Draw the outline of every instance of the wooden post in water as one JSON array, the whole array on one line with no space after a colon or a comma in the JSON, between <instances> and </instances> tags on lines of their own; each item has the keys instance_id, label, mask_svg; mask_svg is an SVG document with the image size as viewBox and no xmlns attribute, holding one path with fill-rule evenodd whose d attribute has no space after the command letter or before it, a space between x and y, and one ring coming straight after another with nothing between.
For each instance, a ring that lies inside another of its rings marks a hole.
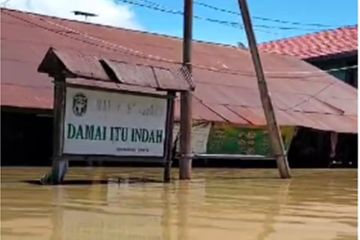
<instances>
[{"instance_id":1,"label":"wooden post in water","mask_svg":"<svg viewBox=\"0 0 360 240\"><path fill-rule=\"evenodd\" d=\"M180 110L181 114L180 119L180 149L179 170L180 180L191 179L192 160L191 141L192 115L192 94L190 90L185 92L181 92L180 100L181 102ZM187 69L191 77L192 71L191 63L192 39L192 28L193 6L193 0L184 0L184 25L183 48L183 64Z\"/></svg>"},{"instance_id":2,"label":"wooden post in water","mask_svg":"<svg viewBox=\"0 0 360 240\"><path fill-rule=\"evenodd\" d=\"M163 178L164 182L170 182L171 176L171 168L173 155L172 157L173 136L174 118L174 104L175 96L176 98L175 92L171 91L168 93L167 108L167 114L166 131L169 131L166 138L165 143L166 148L165 149L165 161L164 174Z\"/></svg>"},{"instance_id":3,"label":"wooden post in water","mask_svg":"<svg viewBox=\"0 0 360 240\"><path fill-rule=\"evenodd\" d=\"M281 178L291 178L291 175L286 154L281 136L279 127L277 123L276 118L271 99L268 89L260 58L259 53L257 47L256 39L253 31L252 24L246 0L238 0L241 13L247 37L255 70L258 82L258 86L262 104L264 111L265 116L267 123L267 127L269 132L272 149L277 161L277 164Z\"/></svg>"},{"instance_id":4,"label":"wooden post in water","mask_svg":"<svg viewBox=\"0 0 360 240\"><path fill-rule=\"evenodd\" d=\"M52 184L58 184L62 183L68 168L68 161L62 158L64 142L64 135L63 137L64 129L65 105L66 97L66 93L65 78L62 74L54 77L54 102L53 131L53 151L52 170L45 183Z\"/></svg>"}]
</instances>

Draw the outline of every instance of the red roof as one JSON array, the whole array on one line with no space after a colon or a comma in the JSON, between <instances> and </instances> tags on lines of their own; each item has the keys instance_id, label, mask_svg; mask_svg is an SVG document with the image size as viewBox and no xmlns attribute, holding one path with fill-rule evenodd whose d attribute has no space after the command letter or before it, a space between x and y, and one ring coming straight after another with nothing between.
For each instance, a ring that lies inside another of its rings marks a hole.
<instances>
[{"instance_id":1,"label":"red roof","mask_svg":"<svg viewBox=\"0 0 360 240\"><path fill-rule=\"evenodd\" d=\"M182 46L182 39L154 34L68 20L6 9L1 9L2 44L1 59L2 69L1 78L1 106L44 109L52 109L53 86L48 75L36 72L49 47L88 54L111 60L120 60L132 64L139 64L169 69L175 64L181 62ZM345 132L357 132L357 90L309 64L296 58L265 53L261 55L279 125L302 126L330 131ZM196 87L193 100L193 119L201 121L227 122L250 127L264 126L265 121L250 53L246 50L235 47L195 41L193 47L193 77ZM179 116L178 105L175 112Z\"/></svg>"},{"instance_id":2,"label":"red roof","mask_svg":"<svg viewBox=\"0 0 360 240\"><path fill-rule=\"evenodd\" d=\"M323 57L329 57L341 55L346 55L350 54L357 55L358 43L358 30L357 26L352 26L314 33L296 37L278 40L265 43L259 45L259 49L263 52L294 56L303 59L311 59Z\"/></svg>"},{"instance_id":3,"label":"red roof","mask_svg":"<svg viewBox=\"0 0 360 240\"><path fill-rule=\"evenodd\" d=\"M109 59L91 54L86 54L76 51L62 50L50 48L41 63L38 69L39 72L46 73L51 76L56 76L61 71L65 78L76 78L75 82L80 79L79 83L82 87L89 85L84 83L83 79L94 80L89 82L97 82L102 85L98 87L104 88L103 83L106 82L110 88L115 89L123 85L135 87L146 88L150 91L187 91L195 89L191 78L188 78L189 74L188 70L179 64L173 64L172 69L155 67L151 65L130 64L120 60Z\"/></svg>"}]
</instances>

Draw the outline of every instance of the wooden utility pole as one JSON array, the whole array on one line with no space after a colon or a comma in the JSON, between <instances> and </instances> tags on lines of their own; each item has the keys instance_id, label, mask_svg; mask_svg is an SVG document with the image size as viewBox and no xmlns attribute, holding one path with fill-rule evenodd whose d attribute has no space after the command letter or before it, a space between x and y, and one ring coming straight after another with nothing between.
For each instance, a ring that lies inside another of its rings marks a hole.
<instances>
[{"instance_id":1,"label":"wooden utility pole","mask_svg":"<svg viewBox=\"0 0 360 240\"><path fill-rule=\"evenodd\" d=\"M181 106L180 113L181 111L180 122L180 145L179 176L181 180L187 179L191 179L192 160L191 139L192 117L192 95L191 91L185 91L187 92L182 92L180 98ZM193 7L193 0L184 0L184 21L183 44L183 63L191 77L192 71L191 61L192 43L192 29Z\"/></svg>"},{"instance_id":2,"label":"wooden utility pole","mask_svg":"<svg viewBox=\"0 0 360 240\"><path fill-rule=\"evenodd\" d=\"M167 105L168 103L167 111L167 115L166 130L170 132L167 134L166 143L167 146L165 154L165 159L164 176L163 180L167 183L170 182L171 178L171 169L173 154L172 156L173 148L173 137L174 117L174 103L176 95L176 93L172 91L168 91L168 96Z\"/></svg>"},{"instance_id":3,"label":"wooden utility pole","mask_svg":"<svg viewBox=\"0 0 360 240\"><path fill-rule=\"evenodd\" d=\"M259 54L257 47L256 39L253 31L252 24L246 0L238 0L239 6L243 21L248 41L255 70L258 82L258 87L265 116L267 123L268 132L269 132L272 149L277 161L277 164L281 178L291 178L290 168L289 167L287 157L281 135L279 127L277 124L276 118L272 103L268 89Z\"/></svg>"}]
</instances>

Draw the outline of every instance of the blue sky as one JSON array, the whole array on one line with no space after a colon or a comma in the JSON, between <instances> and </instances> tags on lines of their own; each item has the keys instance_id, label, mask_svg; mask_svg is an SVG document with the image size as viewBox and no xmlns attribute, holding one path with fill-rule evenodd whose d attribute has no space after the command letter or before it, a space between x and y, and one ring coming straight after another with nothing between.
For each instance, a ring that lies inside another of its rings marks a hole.
<instances>
[{"instance_id":1,"label":"blue sky","mask_svg":"<svg viewBox=\"0 0 360 240\"><path fill-rule=\"evenodd\" d=\"M247 0L252 16L257 16L306 23L318 23L332 26L334 28L345 25L352 25L357 24L357 0ZM147 31L177 36L182 36L182 17L177 15L173 15L147 9L140 7L129 5L135 16L139 24ZM235 44L239 42L247 43L244 30L238 29L201 20L194 20L194 39L230 44ZM323 29L309 26L295 26L286 24L281 26L305 28L305 29L284 30L274 29L262 29L270 32L268 33L262 32L258 29L255 29L258 43L292 36L301 35ZM231 21L241 21L241 17L215 11L196 5L194 5L194 14L204 17L214 18ZM235 11L239 11L237 0L201 0L202 2L223 8ZM183 1L167 0L152 0L171 9L182 10ZM277 23L254 20L252 24L263 24L273 26Z\"/></svg>"}]
</instances>

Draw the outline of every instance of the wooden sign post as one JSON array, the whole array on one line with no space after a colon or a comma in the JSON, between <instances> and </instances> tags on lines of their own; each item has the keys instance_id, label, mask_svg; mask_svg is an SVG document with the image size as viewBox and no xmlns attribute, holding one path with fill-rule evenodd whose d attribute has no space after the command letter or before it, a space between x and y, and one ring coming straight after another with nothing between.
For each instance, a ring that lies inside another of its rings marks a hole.
<instances>
[{"instance_id":1,"label":"wooden sign post","mask_svg":"<svg viewBox=\"0 0 360 240\"><path fill-rule=\"evenodd\" d=\"M62 157L63 148L63 144L64 138L63 140L64 123L63 125L64 120L65 102L66 91L65 82L65 77L61 75L57 75L59 76L54 77L54 106L53 129L53 152L52 169L51 173L46 175L41 178L41 183L46 183L57 184L63 182L66 173L68 168L68 161Z\"/></svg>"}]
</instances>

